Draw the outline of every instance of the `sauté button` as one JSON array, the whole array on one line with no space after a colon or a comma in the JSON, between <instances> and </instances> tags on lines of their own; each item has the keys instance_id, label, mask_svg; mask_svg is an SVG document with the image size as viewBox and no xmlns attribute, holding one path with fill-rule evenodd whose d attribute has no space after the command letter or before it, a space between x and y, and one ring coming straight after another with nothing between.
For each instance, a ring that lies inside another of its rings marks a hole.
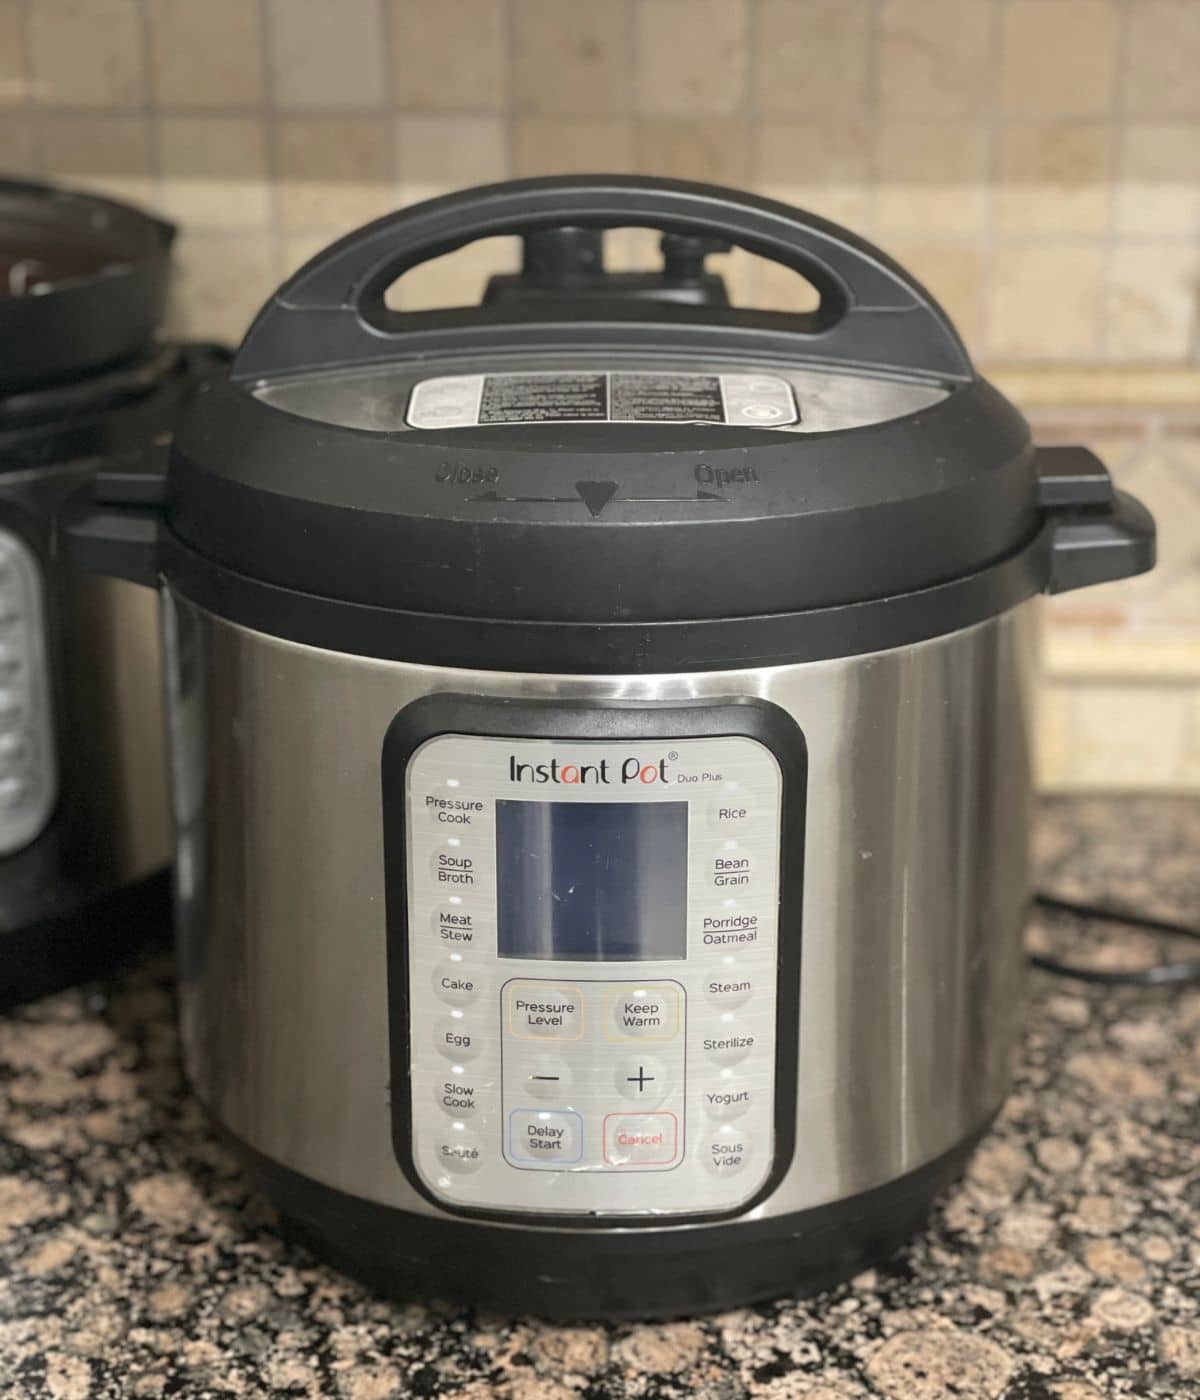
<instances>
[{"instance_id":1,"label":"saut\u00e9 button","mask_svg":"<svg viewBox=\"0 0 1200 1400\"><path fill-rule=\"evenodd\" d=\"M674 983L627 984L608 993L610 1038L666 1041L675 1037L680 1027L680 988Z\"/></svg>"},{"instance_id":2,"label":"saut\u00e9 button","mask_svg":"<svg viewBox=\"0 0 1200 1400\"><path fill-rule=\"evenodd\" d=\"M584 1033L584 1006L582 990L577 986L556 982L512 981L504 988L505 1006L505 1025L514 1037L525 1040L578 1040Z\"/></svg>"},{"instance_id":3,"label":"saut\u00e9 button","mask_svg":"<svg viewBox=\"0 0 1200 1400\"><path fill-rule=\"evenodd\" d=\"M464 1066L454 1065L448 1075L438 1081L434 1088L434 1099L440 1108L453 1118L469 1118L474 1116L478 1109L478 1089L474 1077L466 1075Z\"/></svg>"},{"instance_id":4,"label":"saut\u00e9 button","mask_svg":"<svg viewBox=\"0 0 1200 1400\"><path fill-rule=\"evenodd\" d=\"M739 1125L724 1124L701 1137L699 1153L706 1167L717 1176L728 1176L738 1174L746 1164L750 1151L750 1140Z\"/></svg>"},{"instance_id":5,"label":"saut\u00e9 button","mask_svg":"<svg viewBox=\"0 0 1200 1400\"><path fill-rule=\"evenodd\" d=\"M521 1110L512 1111L509 1120L509 1155L511 1160L551 1167L569 1165L579 1161L582 1155L582 1121L579 1114L569 1110Z\"/></svg>"},{"instance_id":6,"label":"saut\u00e9 button","mask_svg":"<svg viewBox=\"0 0 1200 1400\"><path fill-rule=\"evenodd\" d=\"M430 866L434 881L438 887L468 889L478 886L481 880L480 858L475 848L461 838L451 837L439 844L431 857Z\"/></svg>"},{"instance_id":7,"label":"saut\u00e9 button","mask_svg":"<svg viewBox=\"0 0 1200 1400\"><path fill-rule=\"evenodd\" d=\"M604 1159L610 1166L621 1167L669 1165L676 1157L678 1124L675 1114L668 1112L608 1114L604 1120Z\"/></svg>"},{"instance_id":8,"label":"saut\u00e9 button","mask_svg":"<svg viewBox=\"0 0 1200 1400\"><path fill-rule=\"evenodd\" d=\"M570 1067L562 1060L546 1055L537 1057L530 1066L524 1078L525 1091L537 1099L562 1102L572 1085L573 1077Z\"/></svg>"},{"instance_id":9,"label":"saut\u00e9 button","mask_svg":"<svg viewBox=\"0 0 1200 1400\"><path fill-rule=\"evenodd\" d=\"M474 1058L479 1052L476 1035L470 1028L470 1022L462 1010L455 1010L435 1022L433 1034L434 1047L441 1053L451 1059L464 1061Z\"/></svg>"},{"instance_id":10,"label":"saut\u00e9 button","mask_svg":"<svg viewBox=\"0 0 1200 1400\"><path fill-rule=\"evenodd\" d=\"M473 1173L480 1166L482 1159L482 1149L478 1138L475 1133L459 1121L447 1125L446 1132L434 1143L434 1152L440 1166L449 1171L461 1175Z\"/></svg>"},{"instance_id":11,"label":"saut\u00e9 button","mask_svg":"<svg viewBox=\"0 0 1200 1400\"><path fill-rule=\"evenodd\" d=\"M623 1057L616 1065L613 1075L614 1086L621 1096L652 1108L663 1100L671 1087L670 1077L664 1063L652 1055Z\"/></svg>"},{"instance_id":12,"label":"saut\u00e9 button","mask_svg":"<svg viewBox=\"0 0 1200 1400\"><path fill-rule=\"evenodd\" d=\"M468 1005L479 996L480 985L477 975L470 969L461 953L452 953L435 966L433 974L433 987L436 995L444 1001L454 1005Z\"/></svg>"}]
</instances>

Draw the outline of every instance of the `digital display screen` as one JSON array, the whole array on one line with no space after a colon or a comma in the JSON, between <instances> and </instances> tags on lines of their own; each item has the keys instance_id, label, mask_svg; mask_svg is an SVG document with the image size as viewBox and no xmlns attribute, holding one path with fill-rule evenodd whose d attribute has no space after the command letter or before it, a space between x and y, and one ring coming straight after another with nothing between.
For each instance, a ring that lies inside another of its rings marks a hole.
<instances>
[{"instance_id":1,"label":"digital display screen","mask_svg":"<svg viewBox=\"0 0 1200 1400\"><path fill-rule=\"evenodd\" d=\"M498 800L497 809L498 950L501 957L567 961L632 961L686 958L688 803L684 802L601 803Z\"/></svg>"}]
</instances>

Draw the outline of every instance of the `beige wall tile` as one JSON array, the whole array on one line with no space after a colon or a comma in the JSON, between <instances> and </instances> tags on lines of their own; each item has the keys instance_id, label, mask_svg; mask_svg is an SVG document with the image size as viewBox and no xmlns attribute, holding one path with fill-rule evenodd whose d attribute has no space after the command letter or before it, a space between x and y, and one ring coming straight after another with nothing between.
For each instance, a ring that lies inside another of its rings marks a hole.
<instances>
[{"instance_id":1,"label":"beige wall tile","mask_svg":"<svg viewBox=\"0 0 1200 1400\"><path fill-rule=\"evenodd\" d=\"M144 203L152 202L153 187L147 124L142 117L94 114L83 117L46 114L40 121L40 142L43 168L59 179L117 197Z\"/></svg>"},{"instance_id":2,"label":"beige wall tile","mask_svg":"<svg viewBox=\"0 0 1200 1400\"><path fill-rule=\"evenodd\" d=\"M1039 116L1096 115L1110 111L1116 81L1118 9L1116 0L1012 0L1002 7L1001 70L1001 103L1010 114Z\"/></svg>"},{"instance_id":3,"label":"beige wall tile","mask_svg":"<svg viewBox=\"0 0 1200 1400\"><path fill-rule=\"evenodd\" d=\"M29 12L31 48L35 84L41 102L72 106L128 107L140 104L145 94L138 0L36 0Z\"/></svg>"},{"instance_id":4,"label":"beige wall tile","mask_svg":"<svg viewBox=\"0 0 1200 1400\"><path fill-rule=\"evenodd\" d=\"M266 0L268 51L275 102L284 108L361 108L381 105L386 95L381 0Z\"/></svg>"},{"instance_id":5,"label":"beige wall tile","mask_svg":"<svg viewBox=\"0 0 1200 1400\"><path fill-rule=\"evenodd\" d=\"M573 116L614 115L626 110L631 79L628 62L627 6L620 0L597 4L592 0L515 0L513 11L513 78L512 103L516 110L537 114L560 113Z\"/></svg>"},{"instance_id":6,"label":"beige wall tile","mask_svg":"<svg viewBox=\"0 0 1200 1400\"><path fill-rule=\"evenodd\" d=\"M1109 224L1110 185L1114 160L1112 132L1107 126L1064 122L1012 127L1002 133L1000 151L1000 181L995 204L997 229L1004 235L1043 234L1101 234Z\"/></svg>"},{"instance_id":7,"label":"beige wall tile","mask_svg":"<svg viewBox=\"0 0 1200 1400\"><path fill-rule=\"evenodd\" d=\"M765 121L757 127L753 168L755 187L770 196L794 204L864 232L869 212L868 171L868 128L863 117L834 117L789 123Z\"/></svg>"},{"instance_id":8,"label":"beige wall tile","mask_svg":"<svg viewBox=\"0 0 1200 1400\"><path fill-rule=\"evenodd\" d=\"M494 274L515 271L520 263L519 239L507 237L481 240L415 268L389 289L386 303L391 307L406 310L415 310L477 305L482 297L489 277Z\"/></svg>"},{"instance_id":9,"label":"beige wall tile","mask_svg":"<svg viewBox=\"0 0 1200 1400\"><path fill-rule=\"evenodd\" d=\"M0 108L16 105L26 100L31 91L30 77L27 66L23 20L24 6L17 4L15 0L5 0L0 5Z\"/></svg>"},{"instance_id":10,"label":"beige wall tile","mask_svg":"<svg viewBox=\"0 0 1200 1400\"><path fill-rule=\"evenodd\" d=\"M993 73L992 36L993 7L989 0L955 0L950 8L944 0L882 0L880 11L879 70L879 93L881 108L886 114L920 116L965 116L985 110L990 100Z\"/></svg>"},{"instance_id":11,"label":"beige wall tile","mask_svg":"<svg viewBox=\"0 0 1200 1400\"><path fill-rule=\"evenodd\" d=\"M1092 243L1063 242L1050 245L1002 245L995 249L987 275L985 302L988 353L1001 358L1036 359L1059 357L1084 357L1095 354L1099 339L1099 315L1102 287L1103 249Z\"/></svg>"},{"instance_id":12,"label":"beige wall tile","mask_svg":"<svg viewBox=\"0 0 1200 1400\"><path fill-rule=\"evenodd\" d=\"M749 163L749 130L742 118L699 117L695 118L639 118L634 125L635 167L639 173L660 175L732 185L745 185Z\"/></svg>"},{"instance_id":13,"label":"beige wall tile","mask_svg":"<svg viewBox=\"0 0 1200 1400\"><path fill-rule=\"evenodd\" d=\"M1193 0L1137 0L1128 7L1128 27L1122 78L1125 110L1136 116L1200 116L1200 5Z\"/></svg>"},{"instance_id":14,"label":"beige wall tile","mask_svg":"<svg viewBox=\"0 0 1200 1400\"><path fill-rule=\"evenodd\" d=\"M310 230L347 230L386 213L398 203L391 173L391 124L385 116L282 117L276 128L276 206L280 229L288 233Z\"/></svg>"},{"instance_id":15,"label":"beige wall tile","mask_svg":"<svg viewBox=\"0 0 1200 1400\"><path fill-rule=\"evenodd\" d=\"M1071 688L1064 685L1044 684L1037 693L1035 743L1035 780L1039 790L1057 790L1066 785L1072 774L1074 728L1071 715Z\"/></svg>"},{"instance_id":16,"label":"beige wall tile","mask_svg":"<svg viewBox=\"0 0 1200 1400\"><path fill-rule=\"evenodd\" d=\"M981 124L917 122L895 119L881 124L875 132L875 168L877 172L876 219L879 232L920 233L927 236L946 237L976 235L983 229L987 211L988 132Z\"/></svg>"},{"instance_id":17,"label":"beige wall tile","mask_svg":"<svg viewBox=\"0 0 1200 1400\"><path fill-rule=\"evenodd\" d=\"M759 0L754 35L754 49L751 81L758 112L772 116L790 116L846 110L860 110L866 102L870 7L866 0Z\"/></svg>"},{"instance_id":18,"label":"beige wall tile","mask_svg":"<svg viewBox=\"0 0 1200 1400\"><path fill-rule=\"evenodd\" d=\"M15 174L30 174L35 171L34 124L32 115L24 112L8 113L0 113L0 169Z\"/></svg>"},{"instance_id":19,"label":"beige wall tile","mask_svg":"<svg viewBox=\"0 0 1200 1400\"><path fill-rule=\"evenodd\" d=\"M521 119L516 122L513 133L513 174L518 177L567 173L607 173L629 169L633 163L632 123L628 121L599 119L580 121L541 119Z\"/></svg>"},{"instance_id":20,"label":"beige wall tile","mask_svg":"<svg viewBox=\"0 0 1200 1400\"><path fill-rule=\"evenodd\" d=\"M176 107L203 107L250 106L260 101L263 94L263 59L258 0L151 0L146 9L150 46L150 85L158 104Z\"/></svg>"},{"instance_id":21,"label":"beige wall tile","mask_svg":"<svg viewBox=\"0 0 1200 1400\"><path fill-rule=\"evenodd\" d=\"M693 116L706 113L727 115L741 111L745 97L748 33L746 0L639 0L634 12L635 96L636 110L642 114Z\"/></svg>"},{"instance_id":22,"label":"beige wall tile","mask_svg":"<svg viewBox=\"0 0 1200 1400\"><path fill-rule=\"evenodd\" d=\"M1185 752L1190 692L1183 687L1119 686L1097 686L1075 687L1071 699L1072 719L1075 730L1070 775L1076 783L1097 789L1122 790L1143 790L1147 788L1170 788L1178 785Z\"/></svg>"},{"instance_id":23,"label":"beige wall tile","mask_svg":"<svg viewBox=\"0 0 1200 1400\"><path fill-rule=\"evenodd\" d=\"M507 132L503 120L497 116L403 116L396 120L397 163L406 201L426 199L451 190L503 180L508 174Z\"/></svg>"},{"instance_id":24,"label":"beige wall tile","mask_svg":"<svg viewBox=\"0 0 1200 1400\"><path fill-rule=\"evenodd\" d=\"M885 250L924 284L948 313L972 353L979 349L980 308L983 286L982 259L978 248L973 244L890 238L884 241Z\"/></svg>"},{"instance_id":25,"label":"beige wall tile","mask_svg":"<svg viewBox=\"0 0 1200 1400\"><path fill-rule=\"evenodd\" d=\"M184 230L174 249L174 271L165 330L168 335L220 339L237 345L253 317L276 287L277 280L272 242L261 236Z\"/></svg>"},{"instance_id":26,"label":"beige wall tile","mask_svg":"<svg viewBox=\"0 0 1200 1400\"><path fill-rule=\"evenodd\" d=\"M207 230L266 229L269 220L270 202L266 172L264 126L259 118L200 116L180 116L160 119L158 130L161 201L165 213L190 229Z\"/></svg>"},{"instance_id":27,"label":"beige wall tile","mask_svg":"<svg viewBox=\"0 0 1200 1400\"><path fill-rule=\"evenodd\" d=\"M1117 232L1138 235L1190 235L1200 230L1200 121L1168 123L1135 123L1122 130L1115 218Z\"/></svg>"},{"instance_id":28,"label":"beige wall tile","mask_svg":"<svg viewBox=\"0 0 1200 1400\"><path fill-rule=\"evenodd\" d=\"M392 33L395 102L402 107L436 110L487 111L503 108L508 96L508 80L504 10L500 0L392 0Z\"/></svg>"},{"instance_id":29,"label":"beige wall tile","mask_svg":"<svg viewBox=\"0 0 1200 1400\"><path fill-rule=\"evenodd\" d=\"M1200 295L1200 252L1193 246L1133 246L1114 249L1104 290L1108 355L1120 359L1163 361L1185 358L1195 349L1198 299ZM1200 514L1200 499L1195 506Z\"/></svg>"}]
</instances>

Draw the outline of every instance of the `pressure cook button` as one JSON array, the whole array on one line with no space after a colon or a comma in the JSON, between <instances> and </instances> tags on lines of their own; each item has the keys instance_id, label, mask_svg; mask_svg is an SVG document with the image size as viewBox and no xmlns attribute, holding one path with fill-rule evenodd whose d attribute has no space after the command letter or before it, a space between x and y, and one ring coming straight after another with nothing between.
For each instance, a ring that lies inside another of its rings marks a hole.
<instances>
[{"instance_id":1,"label":"pressure cook button","mask_svg":"<svg viewBox=\"0 0 1200 1400\"><path fill-rule=\"evenodd\" d=\"M752 1106L753 1093L740 1079L736 1070L727 1067L719 1073L716 1083L702 1090L701 1097L708 1116L719 1121L730 1121L741 1116Z\"/></svg>"},{"instance_id":2,"label":"pressure cook button","mask_svg":"<svg viewBox=\"0 0 1200 1400\"><path fill-rule=\"evenodd\" d=\"M447 946L469 946L475 943L480 932L478 914L469 907L461 896L453 896L435 909L432 921L433 932Z\"/></svg>"},{"instance_id":3,"label":"pressure cook button","mask_svg":"<svg viewBox=\"0 0 1200 1400\"><path fill-rule=\"evenodd\" d=\"M678 1034L681 1018L681 988L673 983L626 984L608 992L609 1014L608 1035L610 1039L635 1039L661 1041L671 1040Z\"/></svg>"},{"instance_id":4,"label":"pressure cook button","mask_svg":"<svg viewBox=\"0 0 1200 1400\"><path fill-rule=\"evenodd\" d=\"M746 1164L750 1153L750 1143L747 1135L740 1125L723 1124L701 1137L699 1152L704 1165L717 1176L729 1176L739 1173Z\"/></svg>"},{"instance_id":5,"label":"pressure cook button","mask_svg":"<svg viewBox=\"0 0 1200 1400\"><path fill-rule=\"evenodd\" d=\"M579 1040L584 1030L584 1003L582 991L577 986L554 982L514 981L505 985L505 1023L510 1034L520 1040Z\"/></svg>"},{"instance_id":6,"label":"pressure cook button","mask_svg":"<svg viewBox=\"0 0 1200 1400\"><path fill-rule=\"evenodd\" d=\"M473 1058L480 1052L476 1034L472 1031L466 1014L460 1010L454 1010L435 1022L433 1037L435 1049L454 1061L465 1061Z\"/></svg>"},{"instance_id":7,"label":"pressure cook button","mask_svg":"<svg viewBox=\"0 0 1200 1400\"><path fill-rule=\"evenodd\" d=\"M434 1149L437 1160L443 1168L456 1174L470 1174L478 1169L482 1160L482 1150L478 1136L461 1122L453 1122L447 1126L446 1132L435 1142Z\"/></svg>"},{"instance_id":8,"label":"pressure cook button","mask_svg":"<svg viewBox=\"0 0 1200 1400\"><path fill-rule=\"evenodd\" d=\"M524 1090L536 1099L562 1102L571 1089L573 1077L570 1067L562 1060L548 1056L539 1056L530 1067L524 1078Z\"/></svg>"},{"instance_id":9,"label":"pressure cook button","mask_svg":"<svg viewBox=\"0 0 1200 1400\"><path fill-rule=\"evenodd\" d=\"M467 1074L464 1066L456 1065L451 1067L450 1072L435 1085L434 1100L444 1112L456 1119L473 1117L478 1109L478 1087L474 1077Z\"/></svg>"},{"instance_id":10,"label":"pressure cook button","mask_svg":"<svg viewBox=\"0 0 1200 1400\"><path fill-rule=\"evenodd\" d=\"M711 1059L717 1063L727 1065L735 1064L746 1058L754 1048L756 1041L754 1034L745 1031L739 1020L729 1013L720 1016L720 1025L716 1031L703 1037L701 1046Z\"/></svg>"},{"instance_id":11,"label":"pressure cook button","mask_svg":"<svg viewBox=\"0 0 1200 1400\"><path fill-rule=\"evenodd\" d=\"M673 1163L677 1152L678 1121L674 1112L606 1114L603 1130L604 1162L613 1167L660 1166Z\"/></svg>"},{"instance_id":12,"label":"pressure cook button","mask_svg":"<svg viewBox=\"0 0 1200 1400\"><path fill-rule=\"evenodd\" d=\"M652 1055L625 1057L616 1064L613 1076L614 1086L621 1096L647 1106L652 1107L662 1102L671 1087L670 1077L664 1063Z\"/></svg>"},{"instance_id":13,"label":"pressure cook button","mask_svg":"<svg viewBox=\"0 0 1200 1400\"><path fill-rule=\"evenodd\" d=\"M419 796L415 795L412 801L422 803L427 817L437 831L449 834L459 832L468 833L482 825L486 804L481 800L461 795L457 789L448 787L442 790L427 792Z\"/></svg>"},{"instance_id":14,"label":"pressure cook button","mask_svg":"<svg viewBox=\"0 0 1200 1400\"><path fill-rule=\"evenodd\" d=\"M478 886L481 878L480 863L478 852L460 837L449 837L435 849L430 864L435 884L439 887L468 889Z\"/></svg>"},{"instance_id":15,"label":"pressure cook button","mask_svg":"<svg viewBox=\"0 0 1200 1400\"><path fill-rule=\"evenodd\" d=\"M433 974L433 987L436 995L445 1002L461 1006L475 1001L479 994L480 984L477 975L468 968L462 953L450 953L447 958L436 965Z\"/></svg>"},{"instance_id":16,"label":"pressure cook button","mask_svg":"<svg viewBox=\"0 0 1200 1400\"><path fill-rule=\"evenodd\" d=\"M582 1120L579 1114L570 1110L538 1110L518 1109L509 1115L509 1156L514 1161L550 1167L569 1165L580 1160L583 1146Z\"/></svg>"}]
</instances>

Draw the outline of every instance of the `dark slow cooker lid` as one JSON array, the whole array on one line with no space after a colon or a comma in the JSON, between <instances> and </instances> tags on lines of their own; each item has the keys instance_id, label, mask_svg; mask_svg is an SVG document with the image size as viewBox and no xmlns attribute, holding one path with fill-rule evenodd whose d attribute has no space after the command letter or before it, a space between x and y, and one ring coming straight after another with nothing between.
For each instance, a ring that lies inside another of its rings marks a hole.
<instances>
[{"instance_id":1,"label":"dark slow cooker lid","mask_svg":"<svg viewBox=\"0 0 1200 1400\"><path fill-rule=\"evenodd\" d=\"M0 180L0 340L6 348L0 364L0 395L91 374L137 353L150 339L163 314L172 226L129 206L96 196L26 181Z\"/></svg>"},{"instance_id":2,"label":"dark slow cooker lid","mask_svg":"<svg viewBox=\"0 0 1200 1400\"><path fill-rule=\"evenodd\" d=\"M108 524L150 553L117 557L125 576L188 574L183 587L261 628L299 636L321 614L325 642L380 654L439 655L438 620L594 626L683 623L824 612L828 634L809 655L852 645L830 608L912 596L1022 556L1002 589L987 587L971 606L998 611L1047 584L1046 554L1027 555L1043 528L1045 499L1026 424L1013 407L976 375L950 320L923 287L881 252L843 229L779 203L698 184L625 177L561 177L490 186L415 205L344 238L302 268L262 309L227 375L202 384L183 419L161 490L102 477L99 502L123 508L163 501L157 536L118 513ZM482 306L425 312L390 311L383 293L409 267L497 233L526 238L526 273L494 280ZM705 248L734 244L802 273L820 293L819 310L801 316L732 308L702 264ZM645 225L664 231L669 265L660 276L618 277L601 270L596 229ZM775 408L776 429L756 427L745 406ZM966 618L962 611L919 623L928 634ZM477 630L450 655L487 651ZM103 549L105 524L92 522L92 543ZM504 627L487 634L498 656ZM877 628L861 645L887 643ZM328 615L332 599L352 612Z\"/></svg>"}]
</instances>

